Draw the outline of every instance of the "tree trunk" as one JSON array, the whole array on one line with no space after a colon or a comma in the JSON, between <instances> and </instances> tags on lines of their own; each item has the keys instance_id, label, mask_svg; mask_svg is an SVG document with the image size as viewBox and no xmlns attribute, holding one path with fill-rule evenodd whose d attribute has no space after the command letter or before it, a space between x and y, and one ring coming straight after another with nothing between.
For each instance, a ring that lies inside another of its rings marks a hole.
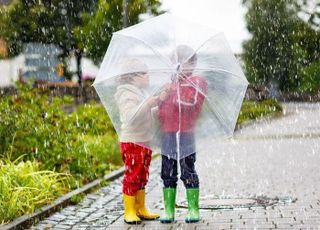
<instances>
[{"instance_id":1,"label":"tree trunk","mask_svg":"<svg viewBox=\"0 0 320 230\"><path fill-rule=\"evenodd\" d=\"M81 88L82 86L82 74L81 65L82 53L80 49L76 49L75 52L76 61L77 65L77 69L78 83Z\"/></svg>"},{"instance_id":2,"label":"tree trunk","mask_svg":"<svg viewBox=\"0 0 320 230\"><path fill-rule=\"evenodd\" d=\"M123 28L129 27L128 26L129 23L128 20L129 22L128 17L128 8L129 0L123 0L123 6L124 10L123 19Z\"/></svg>"}]
</instances>

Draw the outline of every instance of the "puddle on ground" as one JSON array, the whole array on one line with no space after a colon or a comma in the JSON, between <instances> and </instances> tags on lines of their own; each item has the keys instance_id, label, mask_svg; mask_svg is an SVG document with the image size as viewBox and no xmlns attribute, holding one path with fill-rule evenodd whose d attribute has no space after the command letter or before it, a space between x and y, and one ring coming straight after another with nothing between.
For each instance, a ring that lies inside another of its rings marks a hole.
<instances>
[{"instance_id":1,"label":"puddle on ground","mask_svg":"<svg viewBox=\"0 0 320 230\"><path fill-rule=\"evenodd\" d=\"M253 197L224 197L210 196L206 196L204 197L200 197L199 202L199 208L202 209L235 209L242 208L263 207L279 205L283 205L296 202L297 200L296 198L288 197L280 197L270 198L265 196ZM188 201L184 200L182 201L177 203L177 208L187 208L187 202Z\"/></svg>"}]
</instances>

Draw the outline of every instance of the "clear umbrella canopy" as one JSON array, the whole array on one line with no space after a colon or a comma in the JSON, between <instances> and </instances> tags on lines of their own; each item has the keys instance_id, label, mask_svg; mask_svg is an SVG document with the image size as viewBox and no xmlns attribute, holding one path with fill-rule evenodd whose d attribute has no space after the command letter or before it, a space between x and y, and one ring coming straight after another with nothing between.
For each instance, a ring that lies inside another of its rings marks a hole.
<instances>
[{"instance_id":1,"label":"clear umbrella canopy","mask_svg":"<svg viewBox=\"0 0 320 230\"><path fill-rule=\"evenodd\" d=\"M114 33L94 84L96 90L119 136L120 142L131 142L149 147L154 150L173 158L182 158L196 151L196 143L202 141L209 144L213 139L232 136L248 83L223 34L202 26L178 19L167 13Z\"/></svg>"}]
</instances>

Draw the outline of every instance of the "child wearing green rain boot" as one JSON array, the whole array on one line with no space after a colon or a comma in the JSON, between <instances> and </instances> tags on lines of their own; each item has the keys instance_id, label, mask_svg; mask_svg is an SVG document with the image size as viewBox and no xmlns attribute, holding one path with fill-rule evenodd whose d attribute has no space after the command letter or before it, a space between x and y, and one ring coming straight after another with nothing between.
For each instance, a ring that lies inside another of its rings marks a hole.
<instances>
[{"instance_id":1,"label":"child wearing green rain boot","mask_svg":"<svg viewBox=\"0 0 320 230\"><path fill-rule=\"evenodd\" d=\"M188 203L188 213L185 221L188 223L198 222L200 220L199 209L199 179L195 169L196 154L194 134L194 129L198 118L202 108L207 90L207 83L204 78L194 75L193 70L197 62L197 57L194 50L190 47L181 44L174 52L172 59L173 63L176 63L176 68L177 72L173 77L173 82L170 87L170 91L165 99L159 103L159 115L160 127L162 135L161 140L162 165L161 176L164 186L163 193L165 214L160 219L160 223L171 223L175 221L175 210L176 190L178 178L178 174L177 169L179 160L181 171L181 178L186 189L186 195Z\"/></svg>"},{"instance_id":2,"label":"child wearing green rain boot","mask_svg":"<svg viewBox=\"0 0 320 230\"><path fill-rule=\"evenodd\" d=\"M122 187L124 207L124 221L129 224L140 224L142 220L154 220L160 217L159 215L148 211L145 205L145 187L148 181L152 150L149 147L149 142L151 138L150 129L152 123L151 118L151 109L157 105L158 101L158 97L149 97L144 90L149 84L148 68L144 63L136 59L131 59L124 63L123 72L130 72L119 77L119 85L115 94L115 98L120 112L121 129L120 142L120 148L125 168L125 173L123 179L123 187ZM135 110L140 106L142 102L144 102L138 111Z\"/></svg>"}]
</instances>

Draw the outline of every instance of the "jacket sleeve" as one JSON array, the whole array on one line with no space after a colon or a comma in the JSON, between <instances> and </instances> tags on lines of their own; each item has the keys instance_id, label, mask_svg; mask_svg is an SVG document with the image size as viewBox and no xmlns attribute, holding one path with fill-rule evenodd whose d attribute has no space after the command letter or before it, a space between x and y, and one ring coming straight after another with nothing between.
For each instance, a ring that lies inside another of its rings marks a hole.
<instances>
[{"instance_id":1,"label":"jacket sleeve","mask_svg":"<svg viewBox=\"0 0 320 230\"><path fill-rule=\"evenodd\" d=\"M128 93L120 99L119 108L120 112L120 116L121 122L125 123L142 122L146 117L146 113L150 113L151 109L147 104L143 103L139 100L136 95L132 93Z\"/></svg>"}]
</instances>

